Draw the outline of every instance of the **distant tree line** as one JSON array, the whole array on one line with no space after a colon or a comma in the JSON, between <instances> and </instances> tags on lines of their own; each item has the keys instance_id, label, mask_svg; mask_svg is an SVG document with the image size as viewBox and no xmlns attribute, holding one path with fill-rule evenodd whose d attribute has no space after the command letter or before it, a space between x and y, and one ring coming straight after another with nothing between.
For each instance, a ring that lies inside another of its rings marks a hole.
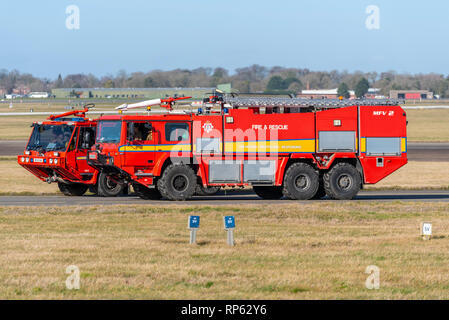
<instances>
[{"instance_id":1,"label":"distant tree line","mask_svg":"<svg viewBox=\"0 0 449 320\"><path fill-rule=\"evenodd\" d=\"M220 67L216 68L178 69L167 71L155 70L148 72L138 72L128 73L122 70L115 75L110 75L99 77L92 74L78 74L60 75L55 79L39 78L27 73L21 73L16 70L0 70L0 89L5 89L9 94L15 88L22 86L27 86L33 91L49 91L53 88L68 88L97 87L116 88L137 87L141 88L162 87L213 87L221 83L232 83L232 87L240 92L258 92L281 93L285 92L296 93L303 89L322 89L339 88L344 93L349 90L354 90L359 93L370 87L381 88L381 94L388 96L390 90L429 90L440 96L449 98L449 77L442 74L400 74L393 71L379 73L375 72L319 71L312 71L308 69L277 67L268 68L257 64L243 68L239 68L232 72Z\"/></svg>"}]
</instances>

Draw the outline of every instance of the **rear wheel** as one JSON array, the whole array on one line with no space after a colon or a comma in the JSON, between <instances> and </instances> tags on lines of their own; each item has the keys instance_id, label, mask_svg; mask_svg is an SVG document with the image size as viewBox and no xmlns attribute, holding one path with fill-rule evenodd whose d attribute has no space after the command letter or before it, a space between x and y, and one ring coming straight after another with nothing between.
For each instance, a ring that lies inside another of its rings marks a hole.
<instances>
[{"instance_id":1,"label":"rear wheel","mask_svg":"<svg viewBox=\"0 0 449 320\"><path fill-rule=\"evenodd\" d=\"M264 199L275 200L282 198L283 194L283 192L282 187L270 186L253 186L253 191L260 197Z\"/></svg>"},{"instance_id":2,"label":"rear wheel","mask_svg":"<svg viewBox=\"0 0 449 320\"><path fill-rule=\"evenodd\" d=\"M157 188L149 188L143 185L138 183L133 183L133 188L136 194L141 198L147 200L160 200L162 197L161 193L159 192Z\"/></svg>"},{"instance_id":3,"label":"rear wheel","mask_svg":"<svg viewBox=\"0 0 449 320\"><path fill-rule=\"evenodd\" d=\"M98 176L98 182L97 180L98 190L98 194L99 196L108 197L113 197L118 195L122 192L124 185L117 182L112 179L111 175L104 172L101 172Z\"/></svg>"},{"instance_id":4,"label":"rear wheel","mask_svg":"<svg viewBox=\"0 0 449 320\"><path fill-rule=\"evenodd\" d=\"M359 173L355 167L348 163L344 163L342 162L337 164L328 172L323 175L324 185L327 194L331 199L340 200L348 200L352 199L356 196L359 191L361 187L361 177Z\"/></svg>"},{"instance_id":5,"label":"rear wheel","mask_svg":"<svg viewBox=\"0 0 449 320\"><path fill-rule=\"evenodd\" d=\"M284 183L283 194L288 198L294 200L307 200L312 198L316 194L319 187L319 174L313 167L308 164L304 163L295 163L290 166L285 174L284 179Z\"/></svg>"},{"instance_id":6,"label":"rear wheel","mask_svg":"<svg viewBox=\"0 0 449 320\"><path fill-rule=\"evenodd\" d=\"M214 195L222 188L218 187L205 187L202 185L198 184L196 188L195 194L201 196L209 196Z\"/></svg>"},{"instance_id":7,"label":"rear wheel","mask_svg":"<svg viewBox=\"0 0 449 320\"><path fill-rule=\"evenodd\" d=\"M87 191L88 187L88 186L83 184L77 183L73 183L67 184L60 182L58 182L58 186L60 190L64 195L69 196L81 196Z\"/></svg>"},{"instance_id":8,"label":"rear wheel","mask_svg":"<svg viewBox=\"0 0 449 320\"><path fill-rule=\"evenodd\" d=\"M159 191L161 192L162 196L170 200L177 200L175 201L185 200L191 198L195 192L197 184L197 177L192 168L181 163L177 164L172 164L167 167L161 177L158 181L157 186Z\"/></svg>"}]
</instances>

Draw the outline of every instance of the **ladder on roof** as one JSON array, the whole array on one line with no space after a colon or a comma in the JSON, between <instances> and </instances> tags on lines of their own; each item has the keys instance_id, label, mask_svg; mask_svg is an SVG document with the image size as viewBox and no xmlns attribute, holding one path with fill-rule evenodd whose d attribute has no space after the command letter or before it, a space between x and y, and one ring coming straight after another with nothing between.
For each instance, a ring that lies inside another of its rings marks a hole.
<instances>
[{"instance_id":1,"label":"ladder on roof","mask_svg":"<svg viewBox=\"0 0 449 320\"><path fill-rule=\"evenodd\" d=\"M222 98L224 103L234 107L285 107L289 108L293 107L304 108L308 108L325 109L352 106L393 106L402 104L400 100L386 99L355 99L351 100L327 99L313 99L301 98L267 97L231 97L227 96Z\"/></svg>"}]
</instances>

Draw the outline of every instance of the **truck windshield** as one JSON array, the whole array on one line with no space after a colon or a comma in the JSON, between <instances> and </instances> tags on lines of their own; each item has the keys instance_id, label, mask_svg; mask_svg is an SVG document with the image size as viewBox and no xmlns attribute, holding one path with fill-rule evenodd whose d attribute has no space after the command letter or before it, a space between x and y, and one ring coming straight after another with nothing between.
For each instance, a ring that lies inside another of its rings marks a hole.
<instances>
[{"instance_id":1,"label":"truck windshield","mask_svg":"<svg viewBox=\"0 0 449 320\"><path fill-rule=\"evenodd\" d=\"M65 151L68 145L74 129L74 126L63 124L61 125L34 125L33 131L31 137L27 146L26 150L35 150L40 152L55 151Z\"/></svg>"},{"instance_id":2,"label":"truck windshield","mask_svg":"<svg viewBox=\"0 0 449 320\"><path fill-rule=\"evenodd\" d=\"M122 125L121 121L100 121L98 125L97 132L97 142L100 143L118 143L120 142L121 130L121 125Z\"/></svg>"}]
</instances>

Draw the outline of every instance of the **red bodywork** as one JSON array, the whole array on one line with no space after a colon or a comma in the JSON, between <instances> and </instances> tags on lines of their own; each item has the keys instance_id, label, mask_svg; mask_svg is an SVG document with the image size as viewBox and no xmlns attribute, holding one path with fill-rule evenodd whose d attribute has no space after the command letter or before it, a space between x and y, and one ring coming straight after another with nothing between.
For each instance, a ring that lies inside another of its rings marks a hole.
<instances>
[{"instance_id":1,"label":"red bodywork","mask_svg":"<svg viewBox=\"0 0 449 320\"><path fill-rule=\"evenodd\" d=\"M400 106L350 106L338 108L297 113L279 113L259 112L260 108L231 109L220 112L204 114L126 115L104 116L99 119L97 142L100 148L89 153L89 164L115 171L127 180L137 182L147 186L153 185L168 164L177 161L192 165L201 182L205 186L282 185L286 168L293 162L302 161L309 163L322 172L330 169L334 163L344 161L352 163L360 171L364 185L376 183L407 163L406 142L406 114ZM103 121L116 121L122 123L119 143L101 143L98 139ZM130 123L151 123L152 138L148 140L132 141L128 139ZM252 160L262 161L265 165L253 165ZM175 139L169 139L173 131Z\"/></svg>"},{"instance_id":2,"label":"red bodywork","mask_svg":"<svg viewBox=\"0 0 449 320\"><path fill-rule=\"evenodd\" d=\"M87 109L72 111L54 116L50 116L47 121L33 123L33 131L28 141L24 154L18 155L17 159L19 164L41 180L49 183L58 181L61 182L81 183L89 185L95 185L97 181L98 171L87 163L87 153L93 144L84 140L86 131L95 136L97 121L85 117ZM72 128L70 137L64 147L55 151L48 151L44 149L35 149L30 146L34 143L30 140L34 138L34 131L43 126L57 129L64 126Z\"/></svg>"}]
</instances>

